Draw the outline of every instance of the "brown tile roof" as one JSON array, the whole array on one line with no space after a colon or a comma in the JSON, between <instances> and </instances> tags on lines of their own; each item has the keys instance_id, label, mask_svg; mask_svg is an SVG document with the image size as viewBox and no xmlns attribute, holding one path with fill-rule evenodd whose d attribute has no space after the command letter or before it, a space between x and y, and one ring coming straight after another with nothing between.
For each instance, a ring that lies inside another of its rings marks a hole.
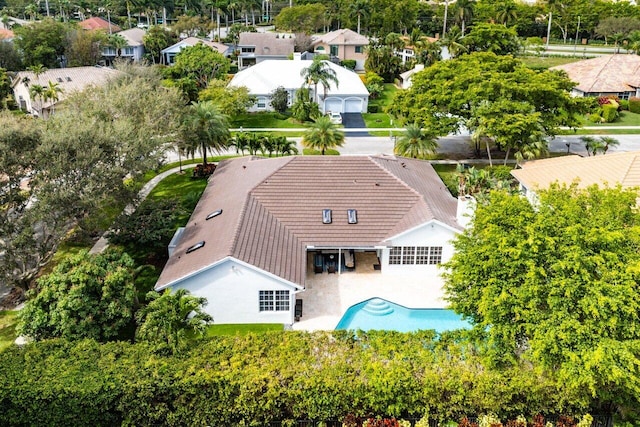
<instances>
[{"instance_id":1,"label":"brown tile roof","mask_svg":"<svg viewBox=\"0 0 640 427\"><path fill-rule=\"evenodd\" d=\"M576 87L579 90L586 93L597 93L624 92L631 91L640 86L640 56L636 55L622 54L612 54L562 65L549 68L552 70L562 70L566 72L572 81L579 83Z\"/></svg>"},{"instance_id":2,"label":"brown tile roof","mask_svg":"<svg viewBox=\"0 0 640 427\"><path fill-rule=\"evenodd\" d=\"M5 39L13 39L15 36L14 32L10 30L2 28L0 28L0 40Z\"/></svg>"},{"instance_id":3,"label":"brown tile roof","mask_svg":"<svg viewBox=\"0 0 640 427\"><path fill-rule=\"evenodd\" d=\"M369 40L367 37L363 36L352 30L348 29L339 29L325 34L320 36L315 40L314 44L321 43L337 45L369 45Z\"/></svg>"},{"instance_id":4,"label":"brown tile roof","mask_svg":"<svg viewBox=\"0 0 640 427\"><path fill-rule=\"evenodd\" d=\"M238 45L241 46L255 46L255 55L259 56L263 55L286 56L294 52L294 37L281 37L277 34L273 33L262 33L244 32L240 34Z\"/></svg>"},{"instance_id":5,"label":"brown tile roof","mask_svg":"<svg viewBox=\"0 0 640 427\"><path fill-rule=\"evenodd\" d=\"M86 30L95 30L99 29L109 31L109 22L103 18L97 17L92 17L78 23L80 27ZM111 30L113 33L122 31L120 27L112 23L111 24Z\"/></svg>"},{"instance_id":6,"label":"brown tile roof","mask_svg":"<svg viewBox=\"0 0 640 427\"><path fill-rule=\"evenodd\" d=\"M554 182L568 185L577 181L580 188L596 184L602 186L606 184L611 186L620 184L624 187L640 187L640 151L607 154L589 157L569 156L525 162L520 169L512 170L512 175L528 189L547 188Z\"/></svg>"},{"instance_id":7,"label":"brown tile roof","mask_svg":"<svg viewBox=\"0 0 640 427\"><path fill-rule=\"evenodd\" d=\"M428 162L387 156L302 156L265 159L243 158L221 162L190 219L179 243L156 284L156 288L164 287L229 257L234 257L294 283L303 284L306 270L305 248L309 246L354 247L384 245L387 240L398 234L416 227L430 220L438 220L452 227L459 228L455 220L457 204ZM357 224L347 224L347 209L357 209ZM322 209L331 209L333 223L322 224ZM187 248L202 240L206 242L204 247L189 254L184 253ZM208 221L205 215L222 208L222 214Z\"/></svg>"}]
</instances>

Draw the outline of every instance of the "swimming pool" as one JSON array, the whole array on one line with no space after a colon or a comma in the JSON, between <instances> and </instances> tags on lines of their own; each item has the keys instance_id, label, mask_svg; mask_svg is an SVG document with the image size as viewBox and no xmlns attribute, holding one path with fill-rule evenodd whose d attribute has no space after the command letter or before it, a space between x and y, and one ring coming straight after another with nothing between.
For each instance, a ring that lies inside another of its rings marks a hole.
<instances>
[{"instance_id":1,"label":"swimming pool","mask_svg":"<svg viewBox=\"0 0 640 427\"><path fill-rule=\"evenodd\" d=\"M419 330L432 329L439 333L457 329L470 329L471 325L452 310L444 309L411 309L380 298L373 298L352 306L347 310L336 327L337 331L349 329L354 330L392 330L402 332L410 332Z\"/></svg>"}]
</instances>

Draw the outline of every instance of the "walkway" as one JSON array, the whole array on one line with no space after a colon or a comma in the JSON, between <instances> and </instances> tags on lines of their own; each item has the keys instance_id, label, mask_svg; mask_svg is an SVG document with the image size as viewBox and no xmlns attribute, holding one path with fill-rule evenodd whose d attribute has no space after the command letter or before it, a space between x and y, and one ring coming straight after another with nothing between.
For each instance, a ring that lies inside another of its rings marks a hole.
<instances>
[{"instance_id":1,"label":"walkway","mask_svg":"<svg viewBox=\"0 0 640 427\"><path fill-rule=\"evenodd\" d=\"M145 200L152 190L165 178L175 173L180 172L181 168L177 167L159 174L147 182L138 193L139 203ZM103 252L108 246L108 239L105 237L109 230L107 230L94 245L91 249L89 253L94 254ZM124 212L129 215L135 211L136 205L130 204L125 207ZM188 165L183 165L182 170L196 167L196 164L190 164Z\"/></svg>"}]
</instances>

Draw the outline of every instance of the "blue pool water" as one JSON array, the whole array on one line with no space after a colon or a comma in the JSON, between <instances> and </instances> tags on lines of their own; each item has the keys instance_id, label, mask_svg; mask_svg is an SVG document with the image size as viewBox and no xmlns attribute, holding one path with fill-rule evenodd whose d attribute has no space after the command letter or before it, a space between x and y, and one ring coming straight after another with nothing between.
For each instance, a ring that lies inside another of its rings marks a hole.
<instances>
[{"instance_id":1,"label":"blue pool water","mask_svg":"<svg viewBox=\"0 0 640 427\"><path fill-rule=\"evenodd\" d=\"M373 298L352 306L347 310L336 327L337 330L392 330L402 332L410 332L419 330L432 329L439 333L457 329L470 329L471 325L452 310L444 309L411 309L380 298Z\"/></svg>"}]
</instances>

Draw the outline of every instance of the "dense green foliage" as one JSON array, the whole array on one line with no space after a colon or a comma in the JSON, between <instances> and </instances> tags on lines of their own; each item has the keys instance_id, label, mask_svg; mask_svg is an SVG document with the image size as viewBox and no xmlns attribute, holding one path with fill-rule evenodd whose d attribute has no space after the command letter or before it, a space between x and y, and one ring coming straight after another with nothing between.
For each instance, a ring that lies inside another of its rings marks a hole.
<instances>
[{"instance_id":1,"label":"dense green foliage","mask_svg":"<svg viewBox=\"0 0 640 427\"><path fill-rule=\"evenodd\" d=\"M126 425L149 426L208 425L266 425L272 420L303 418L319 419L342 418L351 413L357 416L421 416L427 413L437 420L459 420L463 415L493 412L503 417L541 413L582 413L586 402L526 364L495 371L485 365L472 347L463 341L457 345L449 336L437 339L429 332L406 334L391 332L372 332L354 337L350 332L315 333L277 332L226 337L194 343L190 350L175 356L154 350L152 345L141 344L50 341L9 349L0 354L0 420L3 425Z\"/></svg>"},{"instance_id":2,"label":"dense green foliage","mask_svg":"<svg viewBox=\"0 0 640 427\"><path fill-rule=\"evenodd\" d=\"M115 250L109 249L102 254L92 255L85 251L62 260L51 273L38 279L38 287L27 294L30 298L20 313L19 334L38 340L62 337L71 340L89 338L101 341L111 340L122 337L123 332L132 322L136 298L134 284L134 264L132 259L127 255Z\"/></svg>"},{"instance_id":3,"label":"dense green foliage","mask_svg":"<svg viewBox=\"0 0 640 427\"><path fill-rule=\"evenodd\" d=\"M537 191L535 205L522 196L498 192L491 193L487 203L478 205L472 225L454 241L455 253L447 265L446 290L453 308L472 320L480 333L486 334L487 350L494 362L502 366L529 360L545 369L565 385L565 392L582 394L582 400L594 396L595 405L607 410L618 409L621 414L640 406L640 327L640 301L638 297L640 278L640 217L636 208L637 192L633 190L589 188L581 191L574 186Z\"/></svg>"},{"instance_id":4,"label":"dense green foliage","mask_svg":"<svg viewBox=\"0 0 640 427\"><path fill-rule=\"evenodd\" d=\"M15 43L21 54L25 66L32 66L43 65L49 68L56 68L60 67L60 58L65 53L67 25L57 22L52 19L46 19L38 23L16 28L16 34L20 37L16 37Z\"/></svg>"},{"instance_id":5,"label":"dense green foliage","mask_svg":"<svg viewBox=\"0 0 640 427\"><path fill-rule=\"evenodd\" d=\"M304 134L301 141L303 147L320 150L322 155L329 149L333 149L337 147L341 147L344 143L345 136L343 132L337 129L337 125L333 124L328 116L319 116Z\"/></svg>"},{"instance_id":6,"label":"dense green foliage","mask_svg":"<svg viewBox=\"0 0 640 427\"><path fill-rule=\"evenodd\" d=\"M283 113L287 110L288 106L288 94L287 90L283 87L279 85L271 94L271 98L270 105L275 111L279 113Z\"/></svg>"}]
</instances>

